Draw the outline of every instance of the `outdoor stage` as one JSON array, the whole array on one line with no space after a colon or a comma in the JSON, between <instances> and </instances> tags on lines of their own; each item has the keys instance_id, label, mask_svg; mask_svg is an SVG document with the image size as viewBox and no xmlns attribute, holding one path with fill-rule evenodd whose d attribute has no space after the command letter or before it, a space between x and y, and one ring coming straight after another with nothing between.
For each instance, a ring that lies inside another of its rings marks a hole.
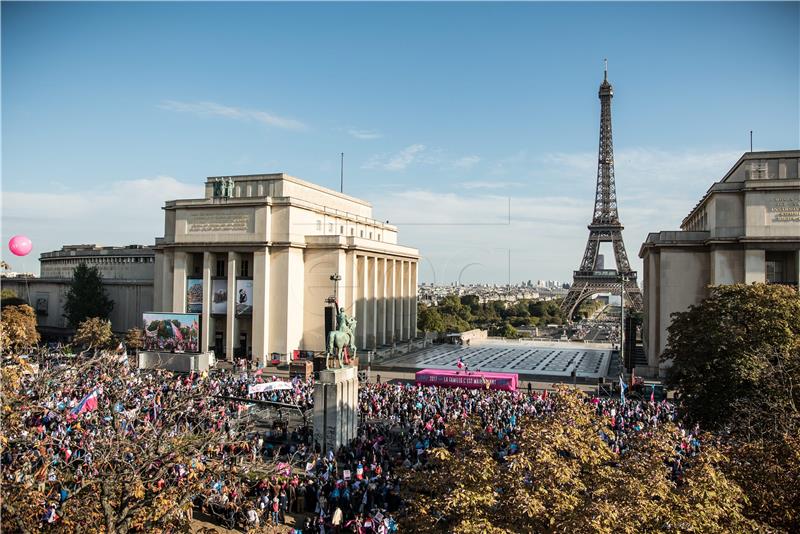
<instances>
[{"instance_id":1,"label":"outdoor stage","mask_svg":"<svg viewBox=\"0 0 800 534\"><path fill-rule=\"evenodd\" d=\"M478 346L437 345L409 354L380 361L380 367L397 370L446 369L455 370L459 357L471 371L511 372L526 376L562 378L567 382L571 377L572 369L576 370L576 378L596 379L607 375L611 354L611 348L582 347L577 344L569 344L549 346L517 343L487 341Z\"/></svg>"}]
</instances>

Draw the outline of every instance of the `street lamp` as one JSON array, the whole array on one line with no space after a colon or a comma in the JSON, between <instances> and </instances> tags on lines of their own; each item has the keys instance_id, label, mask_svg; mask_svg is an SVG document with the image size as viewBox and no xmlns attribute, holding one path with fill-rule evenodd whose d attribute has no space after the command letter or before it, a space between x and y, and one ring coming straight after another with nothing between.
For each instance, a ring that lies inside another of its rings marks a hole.
<instances>
[{"instance_id":1,"label":"street lamp","mask_svg":"<svg viewBox=\"0 0 800 534\"><path fill-rule=\"evenodd\" d=\"M332 275L328 278L334 283L334 301L338 308L338 293L337 295L338 287L338 282L342 279L340 274L336 273Z\"/></svg>"},{"instance_id":2,"label":"street lamp","mask_svg":"<svg viewBox=\"0 0 800 534\"><path fill-rule=\"evenodd\" d=\"M625 288L625 284L629 279L625 273L620 273L621 293L620 292L621 300L621 318L620 341L620 350L619 352L621 365L627 370L627 366L624 357L625 328L624 300Z\"/></svg>"}]
</instances>

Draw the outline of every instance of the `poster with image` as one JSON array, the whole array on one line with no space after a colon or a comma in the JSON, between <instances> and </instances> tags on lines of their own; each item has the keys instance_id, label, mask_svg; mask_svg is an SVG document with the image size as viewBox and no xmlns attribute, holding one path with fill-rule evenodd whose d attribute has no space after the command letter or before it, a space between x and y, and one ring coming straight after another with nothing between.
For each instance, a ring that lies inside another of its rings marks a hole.
<instances>
[{"instance_id":1,"label":"poster with image","mask_svg":"<svg viewBox=\"0 0 800 534\"><path fill-rule=\"evenodd\" d=\"M144 340L144 349L148 351L171 352L199 352L199 314L163 313L143 313L145 339Z\"/></svg>"},{"instance_id":2,"label":"poster with image","mask_svg":"<svg viewBox=\"0 0 800 534\"><path fill-rule=\"evenodd\" d=\"M253 307L253 280L237 280L236 311L236 315L251 315Z\"/></svg>"},{"instance_id":3,"label":"poster with image","mask_svg":"<svg viewBox=\"0 0 800 534\"><path fill-rule=\"evenodd\" d=\"M187 279L187 307L186 311L189 313L202 313L203 286L202 279Z\"/></svg>"},{"instance_id":4,"label":"poster with image","mask_svg":"<svg viewBox=\"0 0 800 534\"><path fill-rule=\"evenodd\" d=\"M211 312L213 314L227 314L227 280L223 279L216 279L212 281Z\"/></svg>"}]
</instances>

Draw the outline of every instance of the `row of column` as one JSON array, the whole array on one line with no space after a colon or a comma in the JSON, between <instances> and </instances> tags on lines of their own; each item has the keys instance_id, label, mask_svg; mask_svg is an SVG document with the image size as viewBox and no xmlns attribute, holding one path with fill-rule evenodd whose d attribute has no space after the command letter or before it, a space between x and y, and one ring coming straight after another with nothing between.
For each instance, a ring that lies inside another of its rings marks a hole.
<instances>
[{"instance_id":1,"label":"row of column","mask_svg":"<svg viewBox=\"0 0 800 534\"><path fill-rule=\"evenodd\" d=\"M417 261L375 256L354 254L351 265L350 279L357 282L351 294L353 300L350 304L354 307L358 322L356 334L358 347L370 349L417 337Z\"/></svg>"}]
</instances>

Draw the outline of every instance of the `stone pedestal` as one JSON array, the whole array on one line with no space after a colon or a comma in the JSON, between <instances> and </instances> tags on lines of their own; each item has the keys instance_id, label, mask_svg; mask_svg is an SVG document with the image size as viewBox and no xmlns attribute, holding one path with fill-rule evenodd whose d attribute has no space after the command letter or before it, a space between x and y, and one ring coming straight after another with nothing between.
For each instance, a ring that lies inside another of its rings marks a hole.
<instances>
[{"instance_id":1,"label":"stone pedestal","mask_svg":"<svg viewBox=\"0 0 800 534\"><path fill-rule=\"evenodd\" d=\"M348 366L343 368L327 369L319 372L319 380L315 383L314 400L314 413L313 420L315 441L322 447L322 453L326 455L329 450L336 451L342 445L347 444L356 437L358 422L358 383L357 368L353 366Z\"/></svg>"}]
</instances>

